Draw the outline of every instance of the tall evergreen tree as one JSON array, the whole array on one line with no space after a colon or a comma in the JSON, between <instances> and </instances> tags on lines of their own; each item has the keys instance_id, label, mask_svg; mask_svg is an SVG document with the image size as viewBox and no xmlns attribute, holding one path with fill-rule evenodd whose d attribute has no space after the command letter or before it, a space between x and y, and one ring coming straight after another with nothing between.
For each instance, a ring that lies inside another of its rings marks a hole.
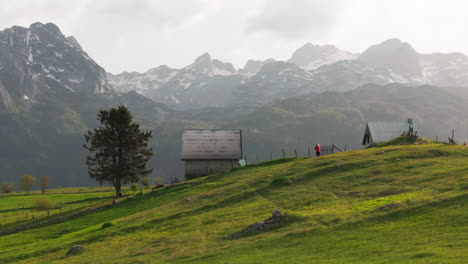
<instances>
[{"instance_id":1,"label":"tall evergreen tree","mask_svg":"<svg viewBox=\"0 0 468 264\"><path fill-rule=\"evenodd\" d=\"M117 108L112 108L109 110L101 110L98 115L101 126L90 131L85 135L86 142L83 146L90 152L86 160L90 177L97 180L101 184L104 182L111 182L115 188L116 197L121 197L122 193L121 188L123 184L138 182L143 177L151 173L152 169L147 169L147 164L152 156L152 150L148 145L148 141L152 138L151 132L144 132L140 130L140 126L132 121L133 116L125 106L120 106Z\"/></svg>"}]
</instances>

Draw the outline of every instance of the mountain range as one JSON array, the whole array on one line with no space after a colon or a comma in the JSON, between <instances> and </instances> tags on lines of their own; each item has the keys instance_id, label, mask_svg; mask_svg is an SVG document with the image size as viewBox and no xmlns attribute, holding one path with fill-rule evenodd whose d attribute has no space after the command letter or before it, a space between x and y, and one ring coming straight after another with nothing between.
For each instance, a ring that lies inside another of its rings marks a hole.
<instances>
[{"instance_id":1,"label":"mountain range","mask_svg":"<svg viewBox=\"0 0 468 264\"><path fill-rule=\"evenodd\" d=\"M191 64L181 69L174 69L164 65L152 69L144 73L126 72L116 75L108 74L109 83L118 91L134 90L147 97L180 110L210 107L255 106L264 105L280 99L325 91L347 91L368 83L380 84L399 83L412 85L465 86L468 80L468 57L460 53L444 53L422 54L413 49L411 45L396 39L390 39L370 47L360 54L343 51L331 45L320 46L308 43L296 50L288 61L277 61L270 59L263 61L248 60L244 68L235 70L232 64L213 59L206 52ZM245 97L253 100L246 104Z\"/></svg>"},{"instance_id":2,"label":"mountain range","mask_svg":"<svg viewBox=\"0 0 468 264\"><path fill-rule=\"evenodd\" d=\"M183 176L183 165L180 159L180 130L186 128L243 129L245 155L250 160L262 160L278 156L283 147L290 156L294 148L304 156L308 145L316 143L345 145L349 148L359 148L366 120L398 120L412 117L419 125L424 136L444 138L455 128L457 140L466 140L468 133L467 103L468 57L460 53L440 54L420 54L408 44L394 38L370 47L360 54L343 51L331 45L320 46L308 43L298 49L287 61L250 59L242 69L235 69L233 65L213 58L206 52L189 65L178 70L165 65L153 68L144 73L128 72L117 74L108 73L89 56L74 37L64 35L58 27L51 23L34 23L28 28L16 26L0 31L0 174L0 181L16 181L21 174L28 173L38 176L46 173L51 176L55 185L69 186L94 184L87 175L85 164L86 153L82 147L85 131L97 125L96 116L99 109L120 105L127 105L143 128L152 131L155 157L149 165L155 168L154 176L166 179Z\"/></svg>"}]
</instances>

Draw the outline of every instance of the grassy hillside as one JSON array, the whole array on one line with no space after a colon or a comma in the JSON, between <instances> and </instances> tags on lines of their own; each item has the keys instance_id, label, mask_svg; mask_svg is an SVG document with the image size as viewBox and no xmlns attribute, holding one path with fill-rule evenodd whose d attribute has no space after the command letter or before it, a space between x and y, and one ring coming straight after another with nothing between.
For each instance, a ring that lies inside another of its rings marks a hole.
<instances>
[{"instance_id":1,"label":"grassy hillside","mask_svg":"<svg viewBox=\"0 0 468 264\"><path fill-rule=\"evenodd\" d=\"M348 152L319 158L278 160L256 166L236 169L229 173L210 176L143 195L137 196L110 209L61 223L0 237L0 263L465 263L468 257L468 208L466 203L468 199L468 148L438 144L388 146ZM282 227L268 232L259 233L235 240L226 240L225 236L241 230L251 224L268 218L274 208L289 213ZM86 247L81 254L65 257L68 248L78 243ZM103 228L103 223L110 223L111 227Z\"/></svg>"},{"instance_id":2,"label":"grassy hillside","mask_svg":"<svg viewBox=\"0 0 468 264\"><path fill-rule=\"evenodd\" d=\"M4 230L15 228L32 222L32 215L38 221L50 220L59 216L67 215L84 209L88 207L92 208L100 206L113 200L115 191L109 187L86 187L82 188L65 188L48 190L46 194L43 194L39 191L34 191L27 195L23 193L0 194L0 223ZM36 201L46 197L50 201L53 208L49 212L32 209Z\"/></svg>"}]
</instances>

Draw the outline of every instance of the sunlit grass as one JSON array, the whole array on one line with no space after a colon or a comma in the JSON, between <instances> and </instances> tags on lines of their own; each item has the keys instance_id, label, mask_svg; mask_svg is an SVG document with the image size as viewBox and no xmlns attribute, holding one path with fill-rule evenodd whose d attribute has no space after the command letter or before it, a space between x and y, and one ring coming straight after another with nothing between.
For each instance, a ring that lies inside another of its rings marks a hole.
<instances>
[{"instance_id":1,"label":"sunlit grass","mask_svg":"<svg viewBox=\"0 0 468 264\"><path fill-rule=\"evenodd\" d=\"M348 152L312 159L287 159L236 169L229 173L210 176L135 197L107 210L60 223L0 237L0 263L253 263L464 263L468 255L467 200L468 148L428 143L421 145L391 146ZM278 229L231 241L224 237L241 230L250 224L268 218L274 208L294 216L295 222ZM75 244L85 245L83 254L65 258L66 249ZM287 184L272 184L272 180L285 177L289 180ZM104 223L113 224L102 229Z\"/></svg>"}]
</instances>

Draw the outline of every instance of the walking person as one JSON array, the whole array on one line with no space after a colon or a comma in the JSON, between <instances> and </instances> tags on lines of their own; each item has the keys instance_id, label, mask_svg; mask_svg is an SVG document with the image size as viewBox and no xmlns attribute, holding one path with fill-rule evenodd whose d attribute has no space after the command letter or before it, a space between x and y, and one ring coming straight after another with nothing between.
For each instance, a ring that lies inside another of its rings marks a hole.
<instances>
[{"instance_id":1,"label":"walking person","mask_svg":"<svg viewBox=\"0 0 468 264\"><path fill-rule=\"evenodd\" d=\"M315 148L314 148L316 153L316 157L319 157L321 153L321 149L320 144L316 144Z\"/></svg>"}]
</instances>

